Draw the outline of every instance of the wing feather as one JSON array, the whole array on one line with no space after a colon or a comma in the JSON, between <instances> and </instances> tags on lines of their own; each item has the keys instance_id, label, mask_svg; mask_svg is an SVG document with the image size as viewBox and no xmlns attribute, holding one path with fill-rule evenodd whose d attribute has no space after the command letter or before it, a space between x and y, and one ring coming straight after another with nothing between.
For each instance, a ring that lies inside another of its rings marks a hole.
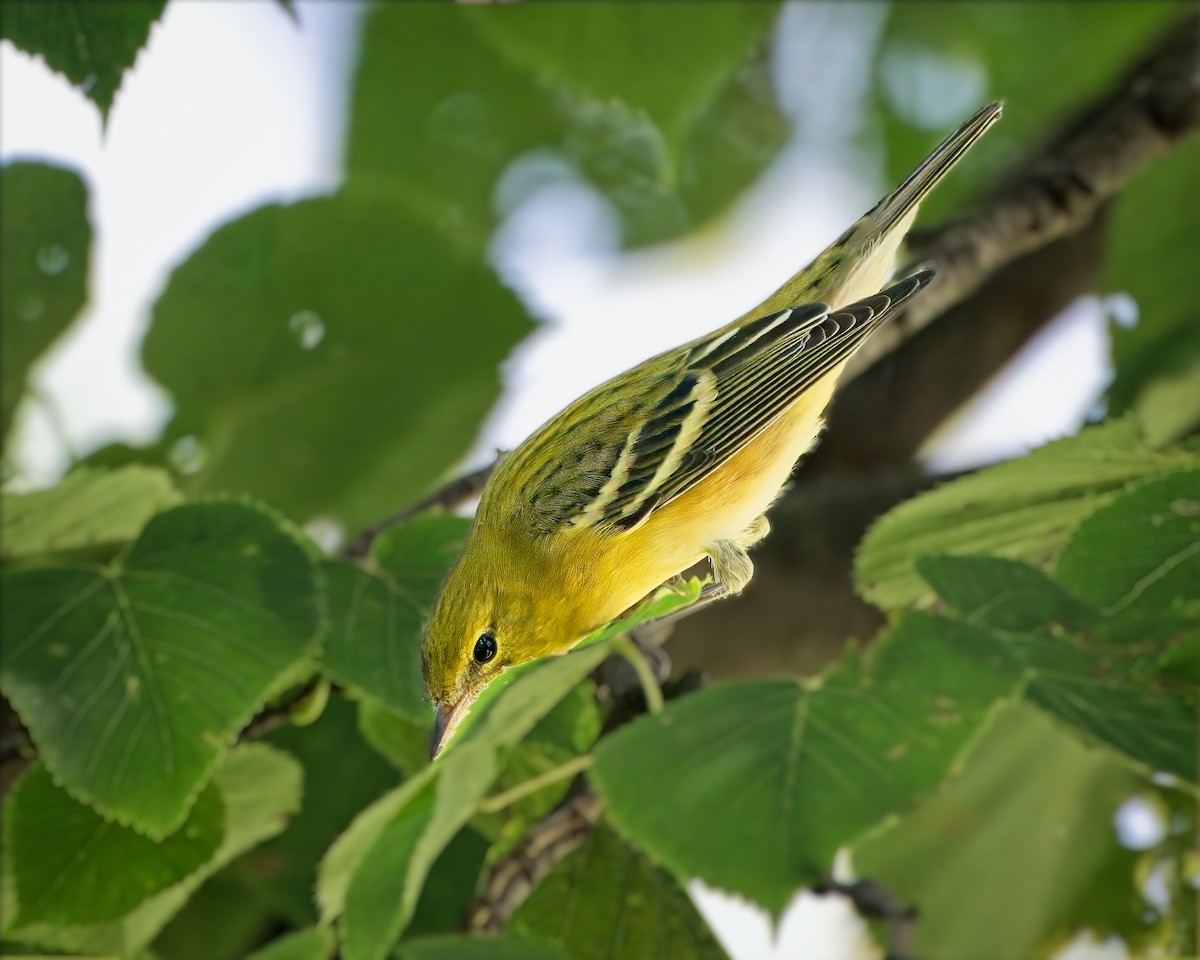
<instances>
[{"instance_id":1,"label":"wing feather","mask_svg":"<svg viewBox=\"0 0 1200 960\"><path fill-rule=\"evenodd\" d=\"M539 467L525 472L525 487L540 529L549 530L564 524L578 526L605 525L624 530L634 529L655 510L683 494L754 439L790 407L804 391L842 364L886 317L928 283L933 272L926 270L898 282L879 294L835 311L822 304L807 304L755 319L654 359L591 392L556 418L513 454L505 468L519 469L522 461Z\"/></svg>"}]
</instances>

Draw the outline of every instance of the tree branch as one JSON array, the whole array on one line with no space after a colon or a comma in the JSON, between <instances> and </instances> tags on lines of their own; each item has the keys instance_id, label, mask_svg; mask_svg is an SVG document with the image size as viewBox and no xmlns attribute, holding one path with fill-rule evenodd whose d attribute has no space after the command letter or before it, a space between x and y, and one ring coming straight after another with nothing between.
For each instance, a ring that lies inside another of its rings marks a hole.
<instances>
[{"instance_id":1,"label":"tree branch","mask_svg":"<svg viewBox=\"0 0 1200 960\"><path fill-rule=\"evenodd\" d=\"M855 377L951 307L975 293L989 276L1024 255L1087 228L1101 210L1135 175L1200 126L1200 15L1194 14L1171 26L1107 94L1085 108L1050 141L1047 147L1015 170L976 211L938 228L910 235L909 248L917 260L933 260L938 266L938 278L907 310L875 333L853 359L846 373Z\"/></svg>"}]
</instances>

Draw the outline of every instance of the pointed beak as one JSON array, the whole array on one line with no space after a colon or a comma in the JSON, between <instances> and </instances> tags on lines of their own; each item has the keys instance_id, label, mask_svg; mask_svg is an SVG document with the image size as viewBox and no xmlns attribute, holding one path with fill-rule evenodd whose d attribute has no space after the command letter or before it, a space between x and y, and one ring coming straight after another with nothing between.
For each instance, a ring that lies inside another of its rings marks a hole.
<instances>
[{"instance_id":1,"label":"pointed beak","mask_svg":"<svg viewBox=\"0 0 1200 960\"><path fill-rule=\"evenodd\" d=\"M469 711L472 699L464 698L456 704L451 704L441 701L435 703L434 724L430 750L430 760L435 759Z\"/></svg>"}]
</instances>

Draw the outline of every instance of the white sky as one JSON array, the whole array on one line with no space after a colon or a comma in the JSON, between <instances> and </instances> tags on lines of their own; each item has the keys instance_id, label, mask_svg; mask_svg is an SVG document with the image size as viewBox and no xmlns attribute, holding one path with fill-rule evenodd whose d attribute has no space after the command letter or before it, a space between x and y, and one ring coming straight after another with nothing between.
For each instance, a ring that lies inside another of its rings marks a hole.
<instances>
[{"instance_id":1,"label":"white sky","mask_svg":"<svg viewBox=\"0 0 1200 960\"><path fill-rule=\"evenodd\" d=\"M95 241L87 314L36 368L36 385L51 401L69 444L81 455L113 439L152 440L170 415L169 399L142 374L137 359L150 308L169 274L217 226L264 203L330 191L339 181L345 114L355 47L359 4L299 1L299 29L270 0L224 3L173 0L117 99L102 137L97 110L61 78L4 42L0 46L0 158L41 158L81 170L90 187ZM775 62L776 81L785 110L804 117L804 140L790 145L726 223L689 242L626 255L615 249L613 224L601 200L570 178L522 205L503 226L492 249L498 269L545 323L506 364L508 391L480 437L473 458L516 443L578 393L648 355L725 322L758 300L874 203L884 186L876 169L848 169L836 149L850 135L873 31L849 29L857 19L879 27L878 10L869 4L792 6L784 14L775 40L792 54ZM1005 457L1076 429L1106 381L1106 343L1099 301L1091 297L1068 309L940 438L930 462L947 470ZM727 897L702 890L695 897L734 959L867 956L862 924L842 902L804 895L790 909L773 941L763 912ZM52 483L68 464L67 449L46 410L27 402L21 413L15 454L24 484ZM807 28L820 24L821 44L815 49ZM985 78L968 78L982 100Z\"/></svg>"}]
</instances>

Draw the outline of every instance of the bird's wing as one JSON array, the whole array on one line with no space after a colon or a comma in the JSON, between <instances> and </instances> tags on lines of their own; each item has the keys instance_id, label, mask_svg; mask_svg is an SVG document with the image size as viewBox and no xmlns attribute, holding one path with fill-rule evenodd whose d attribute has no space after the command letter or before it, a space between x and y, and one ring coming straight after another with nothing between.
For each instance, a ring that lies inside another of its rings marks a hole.
<instances>
[{"instance_id":1,"label":"bird's wing","mask_svg":"<svg viewBox=\"0 0 1200 960\"><path fill-rule=\"evenodd\" d=\"M927 284L933 273L925 270L855 304L834 311L822 304L810 304L784 310L711 335L679 351L651 377L639 367L583 397L530 441L540 455L521 458L539 465L522 483L540 527L547 529L564 524L632 530L653 512L687 491L753 440L793 404L805 390L842 364L883 319Z\"/></svg>"}]
</instances>

